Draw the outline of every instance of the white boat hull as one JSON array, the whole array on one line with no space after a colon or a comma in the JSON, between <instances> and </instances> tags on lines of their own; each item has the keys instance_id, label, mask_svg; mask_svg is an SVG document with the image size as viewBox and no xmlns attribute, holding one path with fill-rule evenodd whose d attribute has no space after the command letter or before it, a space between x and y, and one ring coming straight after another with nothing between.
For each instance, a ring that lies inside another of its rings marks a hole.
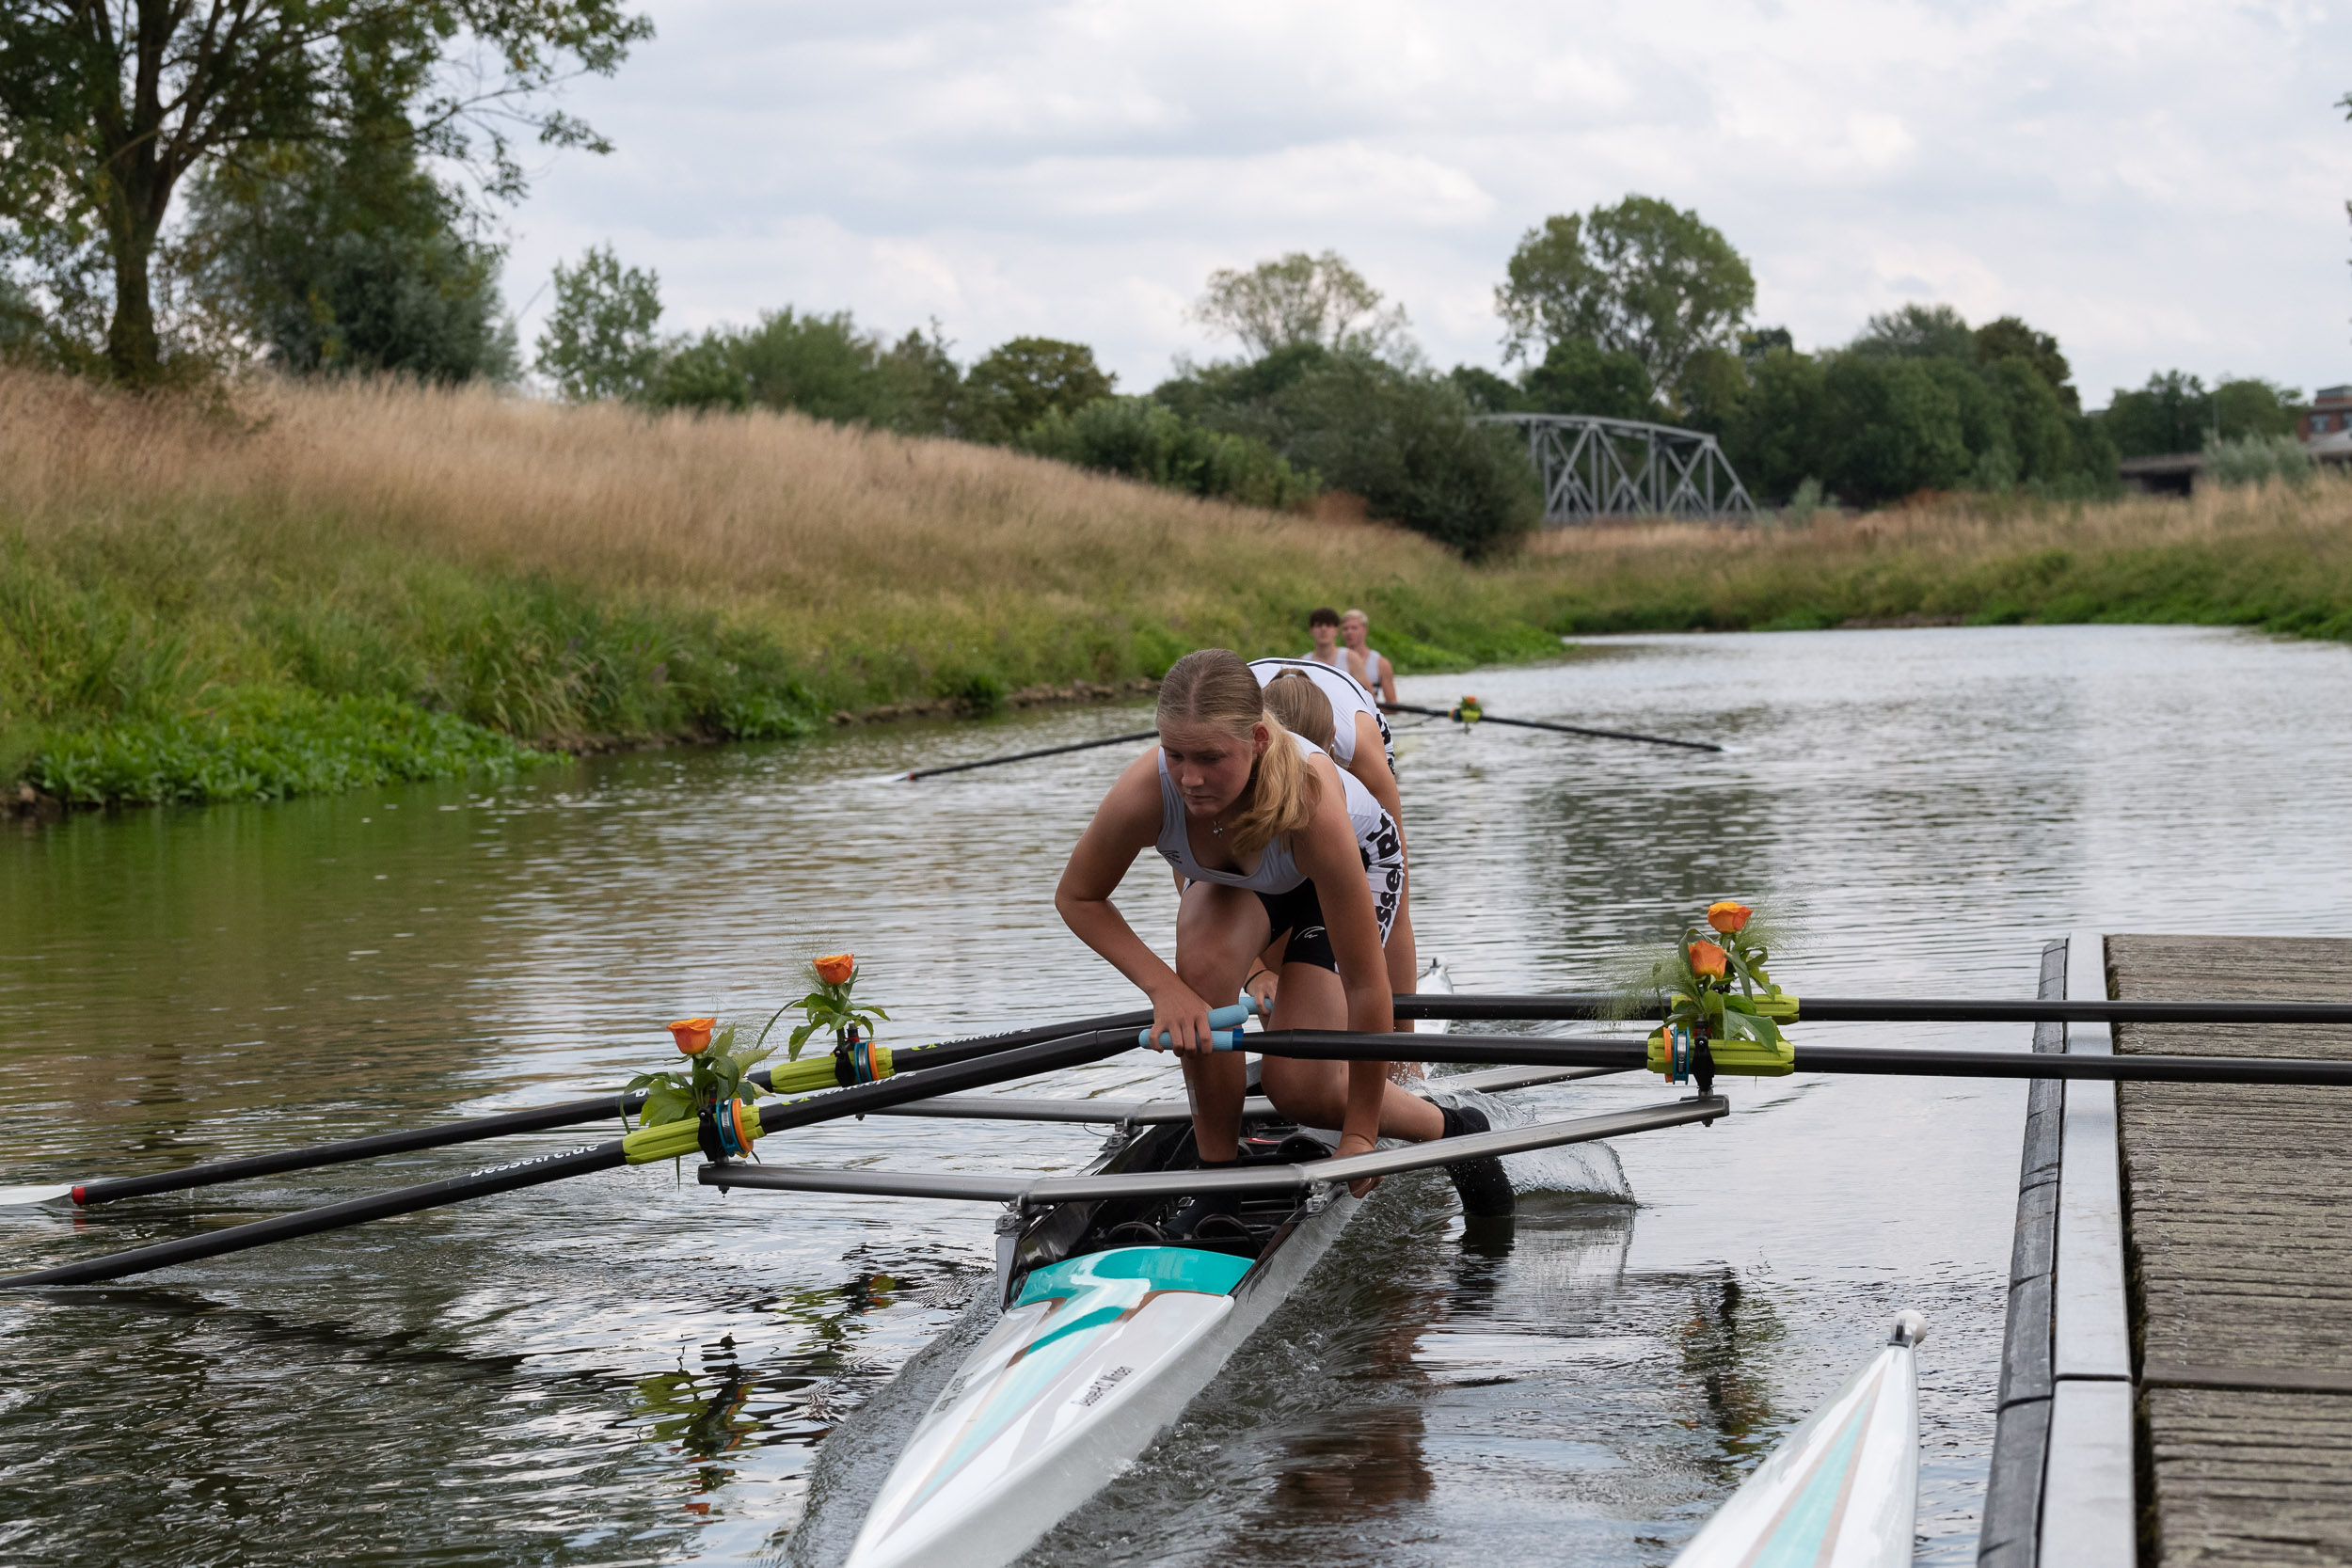
<instances>
[{"instance_id":1,"label":"white boat hull","mask_svg":"<svg viewBox=\"0 0 2352 1568\"><path fill-rule=\"evenodd\" d=\"M1914 1348L1926 1327L1915 1313L1899 1317L1892 1340L1787 1438L1676 1558L1675 1568L1904 1568L1913 1561L1918 1462L1918 1418Z\"/></svg>"},{"instance_id":2,"label":"white boat hull","mask_svg":"<svg viewBox=\"0 0 2352 1568\"><path fill-rule=\"evenodd\" d=\"M1233 1277L1248 1263L1186 1248L1137 1247L1090 1254L1032 1273L1001 1322L969 1354L923 1419L878 1496L848 1559L849 1568L902 1568L948 1563L982 1568L1009 1562L1125 1469L1200 1392L1328 1248L1358 1205L1343 1193L1299 1222L1256 1270Z\"/></svg>"}]
</instances>

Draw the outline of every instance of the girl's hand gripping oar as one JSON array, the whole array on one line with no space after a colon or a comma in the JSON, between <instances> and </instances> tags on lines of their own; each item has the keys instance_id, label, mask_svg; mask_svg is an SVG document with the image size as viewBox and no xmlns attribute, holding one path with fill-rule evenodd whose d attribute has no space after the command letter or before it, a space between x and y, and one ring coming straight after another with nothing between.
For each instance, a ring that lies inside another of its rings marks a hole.
<instances>
[{"instance_id":1,"label":"girl's hand gripping oar","mask_svg":"<svg viewBox=\"0 0 2352 1568\"><path fill-rule=\"evenodd\" d=\"M1211 1050L1226 1051L1240 1049L1244 1037L1242 1025L1246 1020L1262 1012L1261 1005L1255 997L1244 993L1234 1005L1210 1010L1207 1014ZM1171 1032L1163 1029L1154 1040L1152 1027L1148 1025L1137 1033L1136 1043L1144 1048L1165 1051L1175 1046Z\"/></svg>"},{"instance_id":2,"label":"girl's hand gripping oar","mask_svg":"<svg viewBox=\"0 0 2352 1568\"><path fill-rule=\"evenodd\" d=\"M643 1107L645 1095L613 1093L435 1125L199 1164L173 1171L71 1183L0 1188L0 1209L70 1199L79 1207L326 1166L375 1157L624 1117ZM897 1069L904 1072L985 1057L1016 1048L1082 1033L1149 1022L1150 1013L1138 1010L945 1042L897 1053ZM782 1094L810 1093L835 1085L831 1056L814 1056L778 1069L753 1072L750 1081Z\"/></svg>"}]
</instances>

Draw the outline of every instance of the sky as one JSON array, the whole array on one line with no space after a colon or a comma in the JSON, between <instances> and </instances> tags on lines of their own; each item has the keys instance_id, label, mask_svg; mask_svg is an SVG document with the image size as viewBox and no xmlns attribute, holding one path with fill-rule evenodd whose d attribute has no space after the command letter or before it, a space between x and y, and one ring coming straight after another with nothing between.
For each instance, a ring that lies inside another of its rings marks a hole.
<instances>
[{"instance_id":1,"label":"sky","mask_svg":"<svg viewBox=\"0 0 2352 1568\"><path fill-rule=\"evenodd\" d=\"M562 102L616 143L612 155L554 154L509 224L508 290L529 347L548 305L550 266L600 243L660 277L666 330L755 320L763 309L845 310L892 336L935 320L961 361L1021 334L1089 342L1126 391L1148 391L1182 356L1207 360L1236 350L1188 316L1209 273L1301 250L1335 249L1406 312L1434 364L1503 365L1492 292L1518 238L1545 218L1645 194L1699 213L1746 257L1756 279L1756 324L1788 325L1802 348L1842 344L1873 314L1914 301L1954 305L1972 324L2012 313L2058 337L2090 408L2160 369L2265 376L2303 389L2352 381L2352 128L2335 101L2352 88L2352 3L1647 0L1202 0L1083 4L651 0L657 34L610 78L575 82Z\"/></svg>"}]
</instances>

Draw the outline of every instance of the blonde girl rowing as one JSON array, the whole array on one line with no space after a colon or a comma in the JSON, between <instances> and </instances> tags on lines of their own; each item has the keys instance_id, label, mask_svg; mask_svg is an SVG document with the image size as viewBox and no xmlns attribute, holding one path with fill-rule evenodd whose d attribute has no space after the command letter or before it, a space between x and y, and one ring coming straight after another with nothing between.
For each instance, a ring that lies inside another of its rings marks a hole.
<instances>
[{"instance_id":1,"label":"blonde girl rowing","mask_svg":"<svg viewBox=\"0 0 2352 1568\"><path fill-rule=\"evenodd\" d=\"M1288 934L1273 1027L1389 1032L1394 1023L1382 937L1401 878L1401 847L1387 813L1325 756L1265 713L1256 674L1232 652L1208 649L1180 658L1162 681L1158 708L1159 745L1129 765L1075 847L1056 895L1057 908L1074 933L1151 997L1154 1033L1168 1033L1180 1053L1195 1114L1195 1140L1204 1167L1235 1160L1247 1067L1241 1053L1210 1052L1207 1012L1238 993L1255 958L1279 935ZM1422 1142L1471 1124L1390 1084L1386 1062L1308 1062L1268 1057L1262 1064L1261 1084L1279 1111L1302 1125L1339 1129L1342 1155L1369 1150L1381 1135ZM1152 847L1184 878L1173 969L1136 936L1110 898L1135 860ZM1233 1204L1205 1196L1178 1212L1170 1231L1188 1235Z\"/></svg>"}]
</instances>

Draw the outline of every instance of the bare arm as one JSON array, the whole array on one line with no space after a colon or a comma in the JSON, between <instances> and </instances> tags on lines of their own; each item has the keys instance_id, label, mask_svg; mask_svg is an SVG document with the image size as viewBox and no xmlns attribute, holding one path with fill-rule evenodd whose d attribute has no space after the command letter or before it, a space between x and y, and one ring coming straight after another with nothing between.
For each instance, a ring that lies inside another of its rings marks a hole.
<instances>
[{"instance_id":1,"label":"bare arm","mask_svg":"<svg viewBox=\"0 0 2352 1568\"><path fill-rule=\"evenodd\" d=\"M1361 712L1355 715L1356 745L1347 769L1373 794L1397 825L1401 844L1404 836L1404 818L1399 789L1387 759L1376 719Z\"/></svg>"},{"instance_id":2,"label":"bare arm","mask_svg":"<svg viewBox=\"0 0 2352 1568\"><path fill-rule=\"evenodd\" d=\"M1346 999L1350 1031L1385 1034L1393 1031L1392 1000L1375 911L1336 769L1327 778L1311 822L1292 840L1296 866L1313 881ZM1343 1128L1343 1152L1367 1150L1376 1144L1389 1065L1384 1062L1349 1063L1347 1106ZM1319 757L1311 764L1320 771L1333 765Z\"/></svg>"},{"instance_id":3,"label":"bare arm","mask_svg":"<svg viewBox=\"0 0 2352 1568\"><path fill-rule=\"evenodd\" d=\"M1381 656L1378 683L1381 702L1392 706L1398 702L1392 664L1386 657Z\"/></svg>"},{"instance_id":4,"label":"bare arm","mask_svg":"<svg viewBox=\"0 0 2352 1568\"><path fill-rule=\"evenodd\" d=\"M1158 836L1162 809L1155 746L1125 769L1099 807L1073 852L1056 892L1055 906L1072 931L1151 997L1153 1008L1152 1034L1168 1033L1179 1049L1206 1049L1209 1043L1208 1007L1136 934L1109 900L1137 855L1152 847Z\"/></svg>"}]
</instances>

